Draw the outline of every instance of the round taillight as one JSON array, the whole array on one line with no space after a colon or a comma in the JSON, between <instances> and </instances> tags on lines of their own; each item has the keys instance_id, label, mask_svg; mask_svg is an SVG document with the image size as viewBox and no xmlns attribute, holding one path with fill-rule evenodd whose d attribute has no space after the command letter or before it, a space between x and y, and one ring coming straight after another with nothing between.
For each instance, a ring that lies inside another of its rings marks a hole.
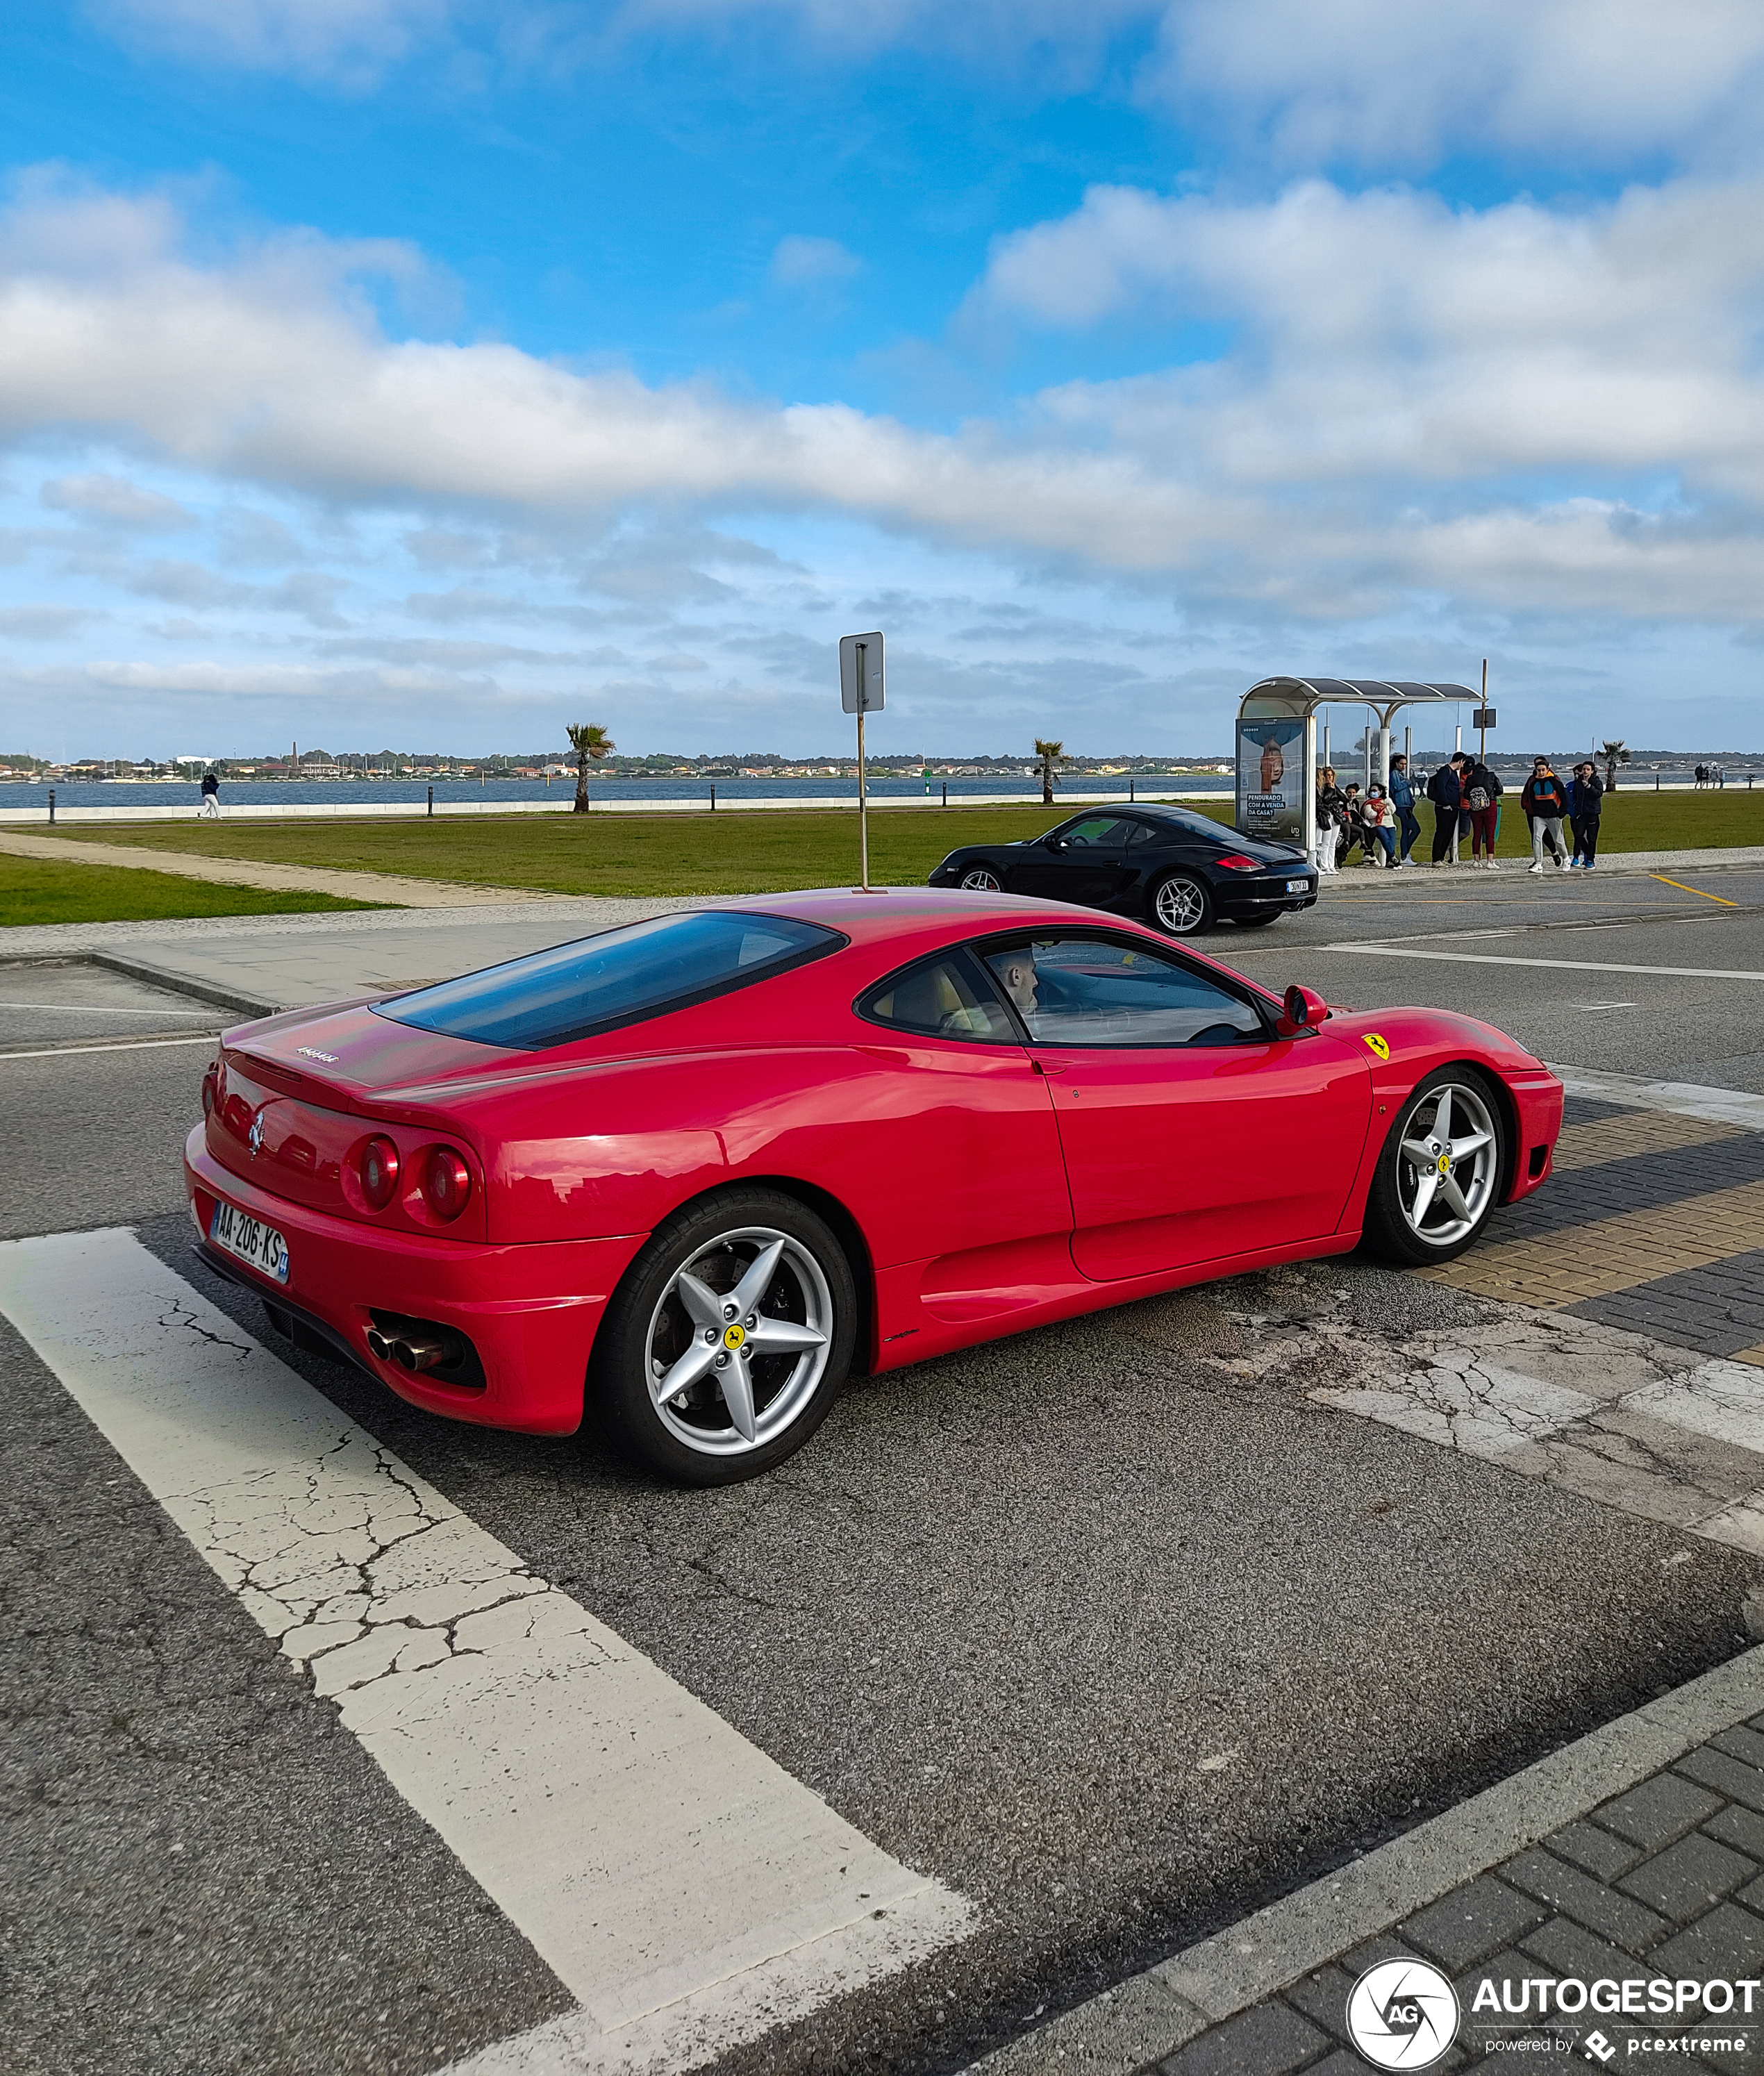
<instances>
[{"instance_id":1,"label":"round taillight","mask_svg":"<svg viewBox=\"0 0 1764 2076\"><path fill-rule=\"evenodd\" d=\"M450 1222L460 1215L468 1202L471 1188L471 1177L464 1160L456 1150L442 1145L431 1149L425 1166L421 1190L429 1210L439 1219Z\"/></svg>"},{"instance_id":2,"label":"round taillight","mask_svg":"<svg viewBox=\"0 0 1764 2076\"><path fill-rule=\"evenodd\" d=\"M205 1118L212 1115L216 1105L217 1098L216 1082L216 1069L212 1064L204 1074L201 1090L202 1110Z\"/></svg>"},{"instance_id":3,"label":"round taillight","mask_svg":"<svg viewBox=\"0 0 1764 2076\"><path fill-rule=\"evenodd\" d=\"M401 1165L397 1148L389 1139L377 1136L368 1141L361 1155L359 1173L363 1194L372 1208L381 1209L391 1202L397 1190Z\"/></svg>"}]
</instances>

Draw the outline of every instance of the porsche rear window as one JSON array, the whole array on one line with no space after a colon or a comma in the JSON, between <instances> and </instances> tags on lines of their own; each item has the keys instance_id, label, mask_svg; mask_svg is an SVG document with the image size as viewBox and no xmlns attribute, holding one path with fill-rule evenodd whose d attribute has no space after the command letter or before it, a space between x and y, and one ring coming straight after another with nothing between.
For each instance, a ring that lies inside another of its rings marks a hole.
<instances>
[{"instance_id":1,"label":"porsche rear window","mask_svg":"<svg viewBox=\"0 0 1764 2076\"><path fill-rule=\"evenodd\" d=\"M794 919L739 911L711 911L668 916L554 948L374 1005L376 1013L406 1025L481 1044L529 1052L556 1046L712 999L823 956L848 941L839 932Z\"/></svg>"}]
</instances>

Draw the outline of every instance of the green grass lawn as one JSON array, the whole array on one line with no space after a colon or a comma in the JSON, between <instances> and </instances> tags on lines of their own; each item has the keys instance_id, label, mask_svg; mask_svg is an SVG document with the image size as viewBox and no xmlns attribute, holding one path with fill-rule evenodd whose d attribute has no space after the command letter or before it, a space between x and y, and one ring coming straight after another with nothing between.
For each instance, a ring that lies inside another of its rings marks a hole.
<instances>
[{"instance_id":1,"label":"green grass lawn","mask_svg":"<svg viewBox=\"0 0 1764 2076\"><path fill-rule=\"evenodd\" d=\"M857 876L857 821L853 812L742 812L666 816L575 815L247 822L68 826L54 832L70 840L576 894L672 895L772 891L852 882ZM1639 789L1607 799L1600 852L1688 849L1764 844L1764 791L1655 795ZM870 816L871 875L878 883L921 883L937 862L958 845L1033 837L1070 812L1032 807L874 810ZM1505 798L1500 853L1505 857L1528 854L1529 838L1516 787ZM118 913L226 913L218 891L215 907L115 911ZM1420 856L1428 855L1434 816L1424 803ZM1231 802L1219 799L1202 808L1228 820ZM289 907L322 905L288 897Z\"/></svg>"},{"instance_id":2,"label":"green grass lawn","mask_svg":"<svg viewBox=\"0 0 1764 2076\"><path fill-rule=\"evenodd\" d=\"M148 920L216 916L249 916L316 911L351 911L380 905L321 895L214 885L156 870L22 858L0 853L0 928L101 920Z\"/></svg>"}]
</instances>

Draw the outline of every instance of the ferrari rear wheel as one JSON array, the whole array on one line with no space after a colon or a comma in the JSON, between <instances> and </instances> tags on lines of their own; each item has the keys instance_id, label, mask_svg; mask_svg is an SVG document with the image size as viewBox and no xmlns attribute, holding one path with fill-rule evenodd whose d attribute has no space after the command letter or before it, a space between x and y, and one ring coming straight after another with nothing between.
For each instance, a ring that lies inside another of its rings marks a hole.
<instances>
[{"instance_id":1,"label":"ferrari rear wheel","mask_svg":"<svg viewBox=\"0 0 1764 2076\"><path fill-rule=\"evenodd\" d=\"M1213 900L1205 883L1195 875L1178 872L1161 879L1153 891L1151 903L1152 920L1167 933L1175 936L1199 934L1210 928L1214 918Z\"/></svg>"},{"instance_id":2,"label":"ferrari rear wheel","mask_svg":"<svg viewBox=\"0 0 1764 2076\"><path fill-rule=\"evenodd\" d=\"M1390 1258L1412 1264L1447 1260L1467 1249L1480 1235L1497 1201L1505 1157L1505 1126L1481 1076L1466 1068L1447 1068L1428 1077L1405 1104L1387 1140L1372 1186L1367 1221L1368 1238Z\"/></svg>"},{"instance_id":3,"label":"ferrari rear wheel","mask_svg":"<svg viewBox=\"0 0 1764 2076\"><path fill-rule=\"evenodd\" d=\"M994 892L1002 891L1002 883L997 874L989 867L982 866L968 869L959 882L961 890Z\"/></svg>"},{"instance_id":4,"label":"ferrari rear wheel","mask_svg":"<svg viewBox=\"0 0 1764 2076\"><path fill-rule=\"evenodd\" d=\"M852 1364L857 1305L849 1265L835 1234L814 1211L780 1191L728 1190L688 1207L656 1231L621 1283L597 1338L588 1379L594 1410L621 1446L650 1468L677 1482L701 1485L735 1483L774 1468L804 1444L824 1418Z\"/></svg>"}]
</instances>

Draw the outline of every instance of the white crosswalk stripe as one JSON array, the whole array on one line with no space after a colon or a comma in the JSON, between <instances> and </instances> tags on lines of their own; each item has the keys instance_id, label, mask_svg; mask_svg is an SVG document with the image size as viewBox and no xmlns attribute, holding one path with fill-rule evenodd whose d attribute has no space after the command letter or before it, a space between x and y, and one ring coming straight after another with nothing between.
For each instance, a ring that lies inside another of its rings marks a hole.
<instances>
[{"instance_id":1,"label":"white crosswalk stripe","mask_svg":"<svg viewBox=\"0 0 1764 2076\"><path fill-rule=\"evenodd\" d=\"M687 2066L961 1937L974 1921L965 1900L890 1858L658 1667L446 1501L122 1229L0 1244L0 1307L252 1617L339 1706L342 1721L579 2000L577 2012L474 2058L473 2069L635 2072Z\"/></svg>"}]
</instances>

